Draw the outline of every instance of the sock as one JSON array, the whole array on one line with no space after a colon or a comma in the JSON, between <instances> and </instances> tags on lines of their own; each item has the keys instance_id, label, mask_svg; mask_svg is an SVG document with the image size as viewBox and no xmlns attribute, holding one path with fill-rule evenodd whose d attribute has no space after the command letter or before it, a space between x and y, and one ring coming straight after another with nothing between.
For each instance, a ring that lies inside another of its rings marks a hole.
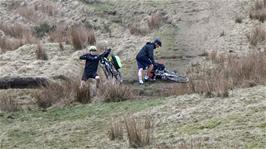
<instances>
[{"instance_id":1,"label":"sock","mask_svg":"<svg viewBox=\"0 0 266 149\"><path fill-rule=\"evenodd\" d=\"M144 78L146 80L150 79L149 78L148 75L145 75Z\"/></svg>"},{"instance_id":2,"label":"sock","mask_svg":"<svg viewBox=\"0 0 266 149\"><path fill-rule=\"evenodd\" d=\"M144 69L139 69L138 74L138 78L140 83L142 81L143 83L142 78L142 70Z\"/></svg>"}]
</instances>

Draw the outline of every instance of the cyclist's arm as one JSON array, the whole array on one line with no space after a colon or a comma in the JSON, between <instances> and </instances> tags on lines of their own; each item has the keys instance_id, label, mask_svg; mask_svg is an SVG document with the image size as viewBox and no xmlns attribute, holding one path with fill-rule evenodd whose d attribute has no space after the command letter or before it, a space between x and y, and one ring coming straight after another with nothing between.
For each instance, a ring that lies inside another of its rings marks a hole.
<instances>
[{"instance_id":1,"label":"cyclist's arm","mask_svg":"<svg viewBox=\"0 0 266 149\"><path fill-rule=\"evenodd\" d=\"M153 65L154 64L155 64L154 56L153 49L149 49L148 52L148 56L150 59Z\"/></svg>"},{"instance_id":2,"label":"cyclist's arm","mask_svg":"<svg viewBox=\"0 0 266 149\"><path fill-rule=\"evenodd\" d=\"M106 49L104 53L103 51L103 53L99 55L99 58L108 57L109 53L110 55L111 49L107 49L107 51Z\"/></svg>"},{"instance_id":3,"label":"cyclist's arm","mask_svg":"<svg viewBox=\"0 0 266 149\"><path fill-rule=\"evenodd\" d=\"M93 60L97 59L97 57L89 55L90 54L85 54L79 57L81 58L79 59L84 60Z\"/></svg>"},{"instance_id":4,"label":"cyclist's arm","mask_svg":"<svg viewBox=\"0 0 266 149\"><path fill-rule=\"evenodd\" d=\"M85 54L79 57L81 58L78 59L82 60L86 60L87 59L87 55L89 54Z\"/></svg>"}]
</instances>

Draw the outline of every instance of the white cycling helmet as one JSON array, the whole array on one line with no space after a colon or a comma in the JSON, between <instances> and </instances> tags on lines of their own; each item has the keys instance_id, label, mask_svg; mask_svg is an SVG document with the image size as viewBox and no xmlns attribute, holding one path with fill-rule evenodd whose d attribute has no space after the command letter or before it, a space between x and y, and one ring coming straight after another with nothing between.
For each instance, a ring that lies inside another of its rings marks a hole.
<instances>
[{"instance_id":1,"label":"white cycling helmet","mask_svg":"<svg viewBox=\"0 0 266 149\"><path fill-rule=\"evenodd\" d=\"M90 46L89 49L89 51L97 51L97 50L96 46Z\"/></svg>"}]
</instances>

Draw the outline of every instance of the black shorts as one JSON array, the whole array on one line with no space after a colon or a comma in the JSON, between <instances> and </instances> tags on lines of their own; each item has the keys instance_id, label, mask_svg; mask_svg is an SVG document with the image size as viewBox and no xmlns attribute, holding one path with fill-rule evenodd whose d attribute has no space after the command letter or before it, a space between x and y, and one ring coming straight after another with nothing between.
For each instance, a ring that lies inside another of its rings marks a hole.
<instances>
[{"instance_id":1,"label":"black shorts","mask_svg":"<svg viewBox=\"0 0 266 149\"><path fill-rule=\"evenodd\" d=\"M152 64L151 60L147 58L136 58L138 67L138 69L142 68L145 69L150 65Z\"/></svg>"},{"instance_id":2,"label":"black shorts","mask_svg":"<svg viewBox=\"0 0 266 149\"><path fill-rule=\"evenodd\" d=\"M99 75L95 74L89 74L83 73L82 80L85 81L86 81L91 78L94 79Z\"/></svg>"}]
</instances>

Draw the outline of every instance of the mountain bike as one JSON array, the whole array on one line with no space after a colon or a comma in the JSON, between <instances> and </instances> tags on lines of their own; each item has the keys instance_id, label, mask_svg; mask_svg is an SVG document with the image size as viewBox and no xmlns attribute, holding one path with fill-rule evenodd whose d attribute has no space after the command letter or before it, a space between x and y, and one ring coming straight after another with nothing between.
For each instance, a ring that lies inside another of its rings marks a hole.
<instances>
[{"instance_id":1,"label":"mountain bike","mask_svg":"<svg viewBox=\"0 0 266 149\"><path fill-rule=\"evenodd\" d=\"M122 82L123 82L122 75L120 71L118 70L120 69L116 69L111 61L110 61L105 57L104 57L100 60L101 68L103 69L106 79L110 79L115 78L117 81Z\"/></svg>"},{"instance_id":2,"label":"mountain bike","mask_svg":"<svg viewBox=\"0 0 266 149\"><path fill-rule=\"evenodd\" d=\"M157 79L168 81L171 81L179 83L185 83L189 82L189 78L183 75L177 74L174 70L173 72L166 69L164 65L163 64L155 63L154 66L154 68L152 72L150 73L152 74L151 78L156 80Z\"/></svg>"}]
</instances>

